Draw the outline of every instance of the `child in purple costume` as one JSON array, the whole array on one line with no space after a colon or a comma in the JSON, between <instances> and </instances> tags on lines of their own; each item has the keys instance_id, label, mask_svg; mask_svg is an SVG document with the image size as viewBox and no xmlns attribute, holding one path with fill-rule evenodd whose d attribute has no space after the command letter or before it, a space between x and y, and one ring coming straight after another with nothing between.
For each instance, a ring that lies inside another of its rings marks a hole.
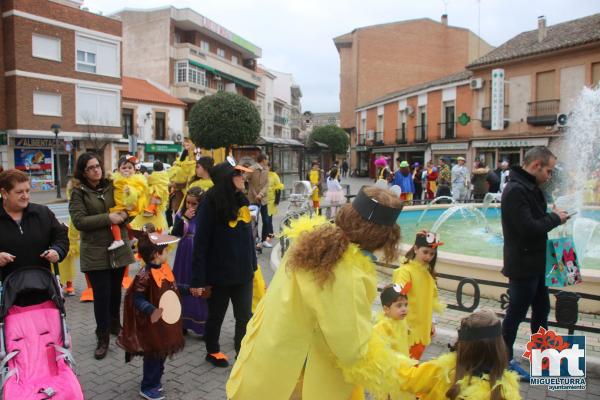
<instances>
[{"instance_id":1,"label":"child in purple costume","mask_svg":"<svg viewBox=\"0 0 600 400\"><path fill-rule=\"evenodd\" d=\"M195 214L198 207L204 196L204 192L198 187L193 187L188 190L184 201L185 207L176 214L172 231L173 235L181 237L176 253L174 264L173 271L178 288L182 296L182 318L184 333L189 329L199 335L203 335L205 323L208 315L208 311L206 299L198 297L193 297L189 292L192 270L192 258L194 243L194 237L197 221Z\"/></svg>"}]
</instances>

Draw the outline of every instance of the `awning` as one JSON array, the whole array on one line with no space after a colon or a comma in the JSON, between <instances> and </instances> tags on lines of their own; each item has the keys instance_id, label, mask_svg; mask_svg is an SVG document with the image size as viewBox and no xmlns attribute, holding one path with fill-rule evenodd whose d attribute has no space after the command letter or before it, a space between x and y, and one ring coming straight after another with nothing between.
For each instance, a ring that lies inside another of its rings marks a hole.
<instances>
[{"instance_id":1,"label":"awning","mask_svg":"<svg viewBox=\"0 0 600 400\"><path fill-rule=\"evenodd\" d=\"M313 144L321 148L328 149L329 149L329 146L327 144L320 142L316 141L312 141Z\"/></svg>"},{"instance_id":2,"label":"awning","mask_svg":"<svg viewBox=\"0 0 600 400\"><path fill-rule=\"evenodd\" d=\"M270 137L265 137L261 136L257 139L256 144L261 145L274 145L285 146L300 147L304 147L304 144L297 140L293 139L280 138Z\"/></svg>"},{"instance_id":3,"label":"awning","mask_svg":"<svg viewBox=\"0 0 600 400\"><path fill-rule=\"evenodd\" d=\"M245 88L256 89L259 85L249 82L229 74L223 72L207 65L198 62L190 59L188 61L190 64L203 69L212 73L215 75L219 76L235 83L236 84Z\"/></svg>"}]
</instances>

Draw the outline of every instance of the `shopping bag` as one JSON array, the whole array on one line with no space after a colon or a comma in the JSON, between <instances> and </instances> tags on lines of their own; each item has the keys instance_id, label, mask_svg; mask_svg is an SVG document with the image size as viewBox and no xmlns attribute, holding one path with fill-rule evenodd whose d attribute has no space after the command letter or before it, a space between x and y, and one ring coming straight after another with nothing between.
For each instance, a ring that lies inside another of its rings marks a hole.
<instances>
[{"instance_id":1,"label":"shopping bag","mask_svg":"<svg viewBox=\"0 0 600 400\"><path fill-rule=\"evenodd\" d=\"M546 258L546 285L550 287L561 287L573 285L581 282L582 280L575 247L572 236L550 239L547 241Z\"/></svg>"}]
</instances>

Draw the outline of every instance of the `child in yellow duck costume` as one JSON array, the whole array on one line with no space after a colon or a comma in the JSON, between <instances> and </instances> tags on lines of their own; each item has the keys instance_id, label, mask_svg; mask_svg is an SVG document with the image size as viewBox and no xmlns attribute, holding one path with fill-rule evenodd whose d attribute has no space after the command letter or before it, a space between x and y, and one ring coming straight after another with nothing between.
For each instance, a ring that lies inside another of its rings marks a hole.
<instances>
[{"instance_id":1,"label":"child in yellow duck costume","mask_svg":"<svg viewBox=\"0 0 600 400\"><path fill-rule=\"evenodd\" d=\"M335 226L321 217L298 219L286 233L294 241L282 261L266 294L248 325L239 355L227 383L227 395L229 399L252 399L273 400L288 399L295 393L301 393L303 400L348 400L353 394L354 386L362 386L380 398L399 391L396 372L399 367L411 365L410 359L397 356L373 330L371 322L371 305L376 295L376 274L371 252L383 248L386 260L394 260L400 228L394 223L400 211L400 201L389 192L376 188L363 188L352 205L345 205L338 214Z\"/></svg>"},{"instance_id":2,"label":"child in yellow duck costume","mask_svg":"<svg viewBox=\"0 0 600 400\"><path fill-rule=\"evenodd\" d=\"M136 230L142 230L143 226L149 223L153 225L159 232L165 232L168 228L165 213L168 202L169 192L168 186L169 184L168 172L162 169L162 163L159 164L155 162L155 167L158 166L159 168L154 170L147 178L148 189L146 197L149 201L145 208L143 213L138 214L131 223L131 227Z\"/></svg>"},{"instance_id":3,"label":"child in yellow duck costume","mask_svg":"<svg viewBox=\"0 0 600 400\"><path fill-rule=\"evenodd\" d=\"M437 254L437 247L442 244L435 234L421 230L417 235L414 247L406 255L406 260L393 274L393 282L402 286L410 284L412 287L408 294L408 306L410 311L407 318L407 323L411 330L410 356L419 361L426 347L431 343L431 337L435 332L435 327L432 322L433 312L441 314L446 306L439 301L437 288L434 277L434 271Z\"/></svg>"},{"instance_id":4,"label":"child in yellow duck costume","mask_svg":"<svg viewBox=\"0 0 600 400\"><path fill-rule=\"evenodd\" d=\"M506 348L502 338L501 323L497 316L490 310L480 310L462 319L455 352L448 353L430 361L408 368L400 368L398 379L401 388L412 393L418 393L421 400L458 399L481 400L520 400L519 379L516 373L507 370L508 360Z\"/></svg>"},{"instance_id":5,"label":"child in yellow duck costume","mask_svg":"<svg viewBox=\"0 0 600 400\"><path fill-rule=\"evenodd\" d=\"M79 258L80 254L80 233L74 226L69 216L68 223L68 227L69 251L67 255L59 265L60 279L61 283L65 288L66 295L71 296L75 296L75 291L73 285L76 275L76 262ZM67 185L67 200L70 200L72 188L72 180Z\"/></svg>"},{"instance_id":6,"label":"child in yellow duck costume","mask_svg":"<svg viewBox=\"0 0 600 400\"><path fill-rule=\"evenodd\" d=\"M115 206L110 209L110 212L114 212L125 211L130 217L134 217L141 213L147 203L147 194L148 188L146 178L142 175L136 173L137 158L133 156L125 156L118 160L118 172L114 174L113 178ZM112 224L111 229L114 240L108 249L113 250L124 245L120 232L119 225Z\"/></svg>"},{"instance_id":7,"label":"child in yellow duck costume","mask_svg":"<svg viewBox=\"0 0 600 400\"><path fill-rule=\"evenodd\" d=\"M311 197L313 204L313 208L317 213L320 208L320 197L319 184L321 180L319 166L318 162L314 161L312 164L312 168L309 175L309 179L313 190Z\"/></svg>"}]
</instances>

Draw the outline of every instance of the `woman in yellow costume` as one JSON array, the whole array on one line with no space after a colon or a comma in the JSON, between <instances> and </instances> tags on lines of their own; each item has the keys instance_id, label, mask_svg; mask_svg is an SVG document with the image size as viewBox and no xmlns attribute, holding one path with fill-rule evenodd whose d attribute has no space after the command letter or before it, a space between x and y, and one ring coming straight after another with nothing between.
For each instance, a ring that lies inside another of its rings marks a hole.
<instances>
[{"instance_id":1,"label":"woman in yellow costume","mask_svg":"<svg viewBox=\"0 0 600 400\"><path fill-rule=\"evenodd\" d=\"M420 231L416 236L414 247L407 252L405 261L393 274L393 282L402 286L411 285L411 289L408 295L408 305L410 311L407 318L407 322L411 330L410 356L418 361L435 333L435 325L433 321L433 312L441 314L446 306L439 301L437 288L435 280L435 267L437 256L437 247L443 244L433 232Z\"/></svg>"},{"instance_id":2,"label":"woman in yellow costume","mask_svg":"<svg viewBox=\"0 0 600 400\"><path fill-rule=\"evenodd\" d=\"M187 189L194 187L199 187L204 192L208 191L214 184L210 176L210 171L214 165L214 159L209 156L202 156L196 161L195 172L194 176L190 178L187 185Z\"/></svg>"},{"instance_id":3,"label":"woman in yellow costume","mask_svg":"<svg viewBox=\"0 0 600 400\"><path fill-rule=\"evenodd\" d=\"M480 310L462 319L454 352L443 355L433 360L408 368L400 368L398 380L402 389L414 393L418 393L421 400L432 400L445 399L456 400L460 399L479 400L520 400L519 379L516 373L507 370L508 362L507 350L502 335L501 322L492 310Z\"/></svg>"},{"instance_id":4,"label":"woman in yellow costume","mask_svg":"<svg viewBox=\"0 0 600 400\"><path fill-rule=\"evenodd\" d=\"M184 149L179 159L174 162L168 173L170 185L170 191L168 209L175 213L180 209L181 203L185 195L185 190L189 179L194 176L196 164L196 148L192 141L188 138L184 138L183 143Z\"/></svg>"},{"instance_id":5,"label":"woman in yellow costume","mask_svg":"<svg viewBox=\"0 0 600 400\"><path fill-rule=\"evenodd\" d=\"M136 170L137 158L133 156L124 156L118 160L118 172L114 174L113 178L115 206L110 209L110 212L126 211L130 217L134 217L142 212L147 203L146 199L148 188L146 178L140 174L136 174ZM118 225L112 224L111 229L114 240L108 248L108 250L113 250L124 245L124 242L121 237L120 229Z\"/></svg>"},{"instance_id":6,"label":"woman in yellow costume","mask_svg":"<svg viewBox=\"0 0 600 400\"><path fill-rule=\"evenodd\" d=\"M321 175L319 167L319 163L317 161L313 161L311 166L311 170L309 174L309 180L313 189L312 193L311 198L313 202L313 208L316 213L319 213L320 205L320 197L321 193L320 192L319 187L321 180Z\"/></svg>"},{"instance_id":7,"label":"woman in yellow costume","mask_svg":"<svg viewBox=\"0 0 600 400\"><path fill-rule=\"evenodd\" d=\"M386 190L372 187L361 188L352 205L344 205L337 215L335 224L328 223L323 217L296 220L287 235L295 241L283 259L266 294L248 325L242 347L227 384L228 399L249 399L278 400L300 395L305 400L346 400L361 393L353 393L354 386L360 385L380 398L399 391L397 368L410 364L409 360L395 354L373 330L371 319L371 306L377 293L373 251L383 249L383 262L396 259L400 228L395 222L401 209L398 198Z\"/></svg>"},{"instance_id":8,"label":"woman in yellow costume","mask_svg":"<svg viewBox=\"0 0 600 400\"><path fill-rule=\"evenodd\" d=\"M143 213L138 214L131 223L131 227L136 230L142 230L144 225L151 223L159 233L165 233L168 227L165 213L168 201L168 187L169 183L168 172L164 170L163 164L159 159L153 163L153 172L147 176L148 191L146 197L149 201L145 208Z\"/></svg>"},{"instance_id":9,"label":"woman in yellow costume","mask_svg":"<svg viewBox=\"0 0 600 400\"><path fill-rule=\"evenodd\" d=\"M267 195L268 203L268 213L271 218L277 214L277 205L279 204L279 200L277 198L277 192L280 191L280 196L285 187L276 171L276 169L271 163L269 166L269 174L268 172L269 183Z\"/></svg>"},{"instance_id":10,"label":"woman in yellow costume","mask_svg":"<svg viewBox=\"0 0 600 400\"><path fill-rule=\"evenodd\" d=\"M60 278L61 284L64 286L66 295L71 296L75 296L75 290L73 285L76 275L76 260L78 260L80 255L80 244L79 246L80 235L79 231L74 226L69 216L68 224L69 251L67 255L59 265ZM70 200L73 184L71 180L67 183L67 200Z\"/></svg>"}]
</instances>

